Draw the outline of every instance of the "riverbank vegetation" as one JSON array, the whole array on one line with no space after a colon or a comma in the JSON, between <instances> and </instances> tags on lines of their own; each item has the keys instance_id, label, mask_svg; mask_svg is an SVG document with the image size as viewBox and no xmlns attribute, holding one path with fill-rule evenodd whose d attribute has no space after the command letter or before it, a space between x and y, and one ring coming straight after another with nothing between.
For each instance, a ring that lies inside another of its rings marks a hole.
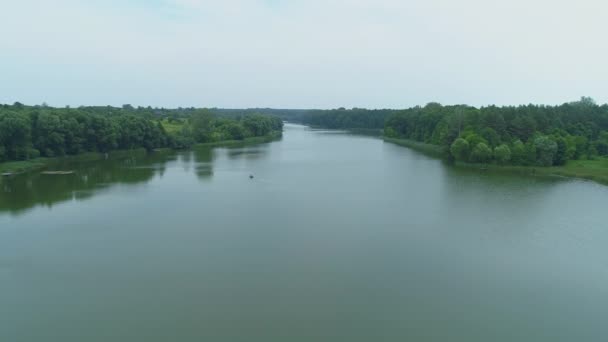
<instances>
[{"instance_id":1,"label":"riverbank vegetation","mask_svg":"<svg viewBox=\"0 0 608 342\"><path fill-rule=\"evenodd\" d=\"M376 130L383 129L388 116L396 112L395 110L382 109L380 110L373 110L358 108L348 109L340 108L331 110L312 110L298 113L293 119L298 122L315 127L319 127L333 129L361 129Z\"/></svg>"},{"instance_id":2,"label":"riverbank vegetation","mask_svg":"<svg viewBox=\"0 0 608 342\"><path fill-rule=\"evenodd\" d=\"M384 129L386 118L390 115L399 111L392 109L373 109L357 108L347 109L341 108L326 110L302 109L280 109L258 108L241 110L229 109L220 109L214 108L210 109L213 113L221 117L237 117L239 112L248 113L255 113L278 117L285 121L306 125L317 128L342 129L376 135Z\"/></svg>"},{"instance_id":3,"label":"riverbank vegetation","mask_svg":"<svg viewBox=\"0 0 608 342\"><path fill-rule=\"evenodd\" d=\"M2 173L15 172L45 167L48 158L78 155L88 152L103 153L119 150L145 149L149 151L161 148L188 148L197 143L216 143L224 141L242 141L252 138L273 137L280 134L283 124L281 118L248 113L241 116L221 117L206 109L193 109L189 111L145 108L126 105L121 108L111 107L101 107L55 108L44 105L40 106L28 106L18 103L11 105L0 105L0 166Z\"/></svg>"},{"instance_id":4,"label":"riverbank vegetation","mask_svg":"<svg viewBox=\"0 0 608 342\"><path fill-rule=\"evenodd\" d=\"M195 144L205 144L224 143L230 141L239 141L250 140L257 137L274 137L282 132L283 125L283 121L277 117L258 114L252 114L234 118L219 117L208 110L202 109L194 112L187 118L166 118L161 120L161 124L165 130L173 138L173 148L188 148Z\"/></svg>"},{"instance_id":5,"label":"riverbank vegetation","mask_svg":"<svg viewBox=\"0 0 608 342\"><path fill-rule=\"evenodd\" d=\"M385 141L409 147L436 156L440 156L461 166L488 169L502 168L534 174L548 174L591 179L606 183L608 178L608 105L598 105L590 98L584 97L579 100L556 106L530 105L498 107L492 106L478 108L464 105L446 106L436 103L430 103L423 107L419 106L403 110L388 110L344 109L284 112L284 116L289 120L318 127L337 129L372 129L383 128Z\"/></svg>"},{"instance_id":6,"label":"riverbank vegetation","mask_svg":"<svg viewBox=\"0 0 608 342\"><path fill-rule=\"evenodd\" d=\"M398 112L388 117L385 126L385 133L387 137L413 140L442 147L447 157L456 161L474 163L492 163L500 165L539 166L565 166L569 160L591 160L608 155L608 105L599 106L587 97L580 101L568 103L558 106L543 106L531 105L515 107L489 107L477 108L466 106L444 106L435 103Z\"/></svg>"},{"instance_id":7,"label":"riverbank vegetation","mask_svg":"<svg viewBox=\"0 0 608 342\"><path fill-rule=\"evenodd\" d=\"M383 131L385 140L427 152L461 165L512 168L537 173L547 173L605 181L608 170L608 105L597 105L592 99L583 97L578 101L552 106L533 105L500 107L492 106L477 108L463 105L449 106L434 103L403 110L336 109L332 110L222 109L205 109L189 108L165 109L125 106L121 108L106 107L53 108L46 106L25 106L18 103L0 106L0 164L0 171L5 172L43 167L46 158L92 152L105 153L109 151L142 148L149 150L164 148L186 149L196 144L217 145L238 144L244 141L267 141L281 134L284 120L325 128L358 130Z\"/></svg>"}]
</instances>

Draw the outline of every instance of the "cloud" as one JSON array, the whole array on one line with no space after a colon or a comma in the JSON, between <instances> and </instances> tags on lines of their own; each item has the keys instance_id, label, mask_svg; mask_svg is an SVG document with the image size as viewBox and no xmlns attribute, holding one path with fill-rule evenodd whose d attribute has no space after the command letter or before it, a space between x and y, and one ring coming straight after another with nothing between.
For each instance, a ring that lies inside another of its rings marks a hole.
<instances>
[{"instance_id":1,"label":"cloud","mask_svg":"<svg viewBox=\"0 0 608 342\"><path fill-rule=\"evenodd\" d=\"M6 4L0 14L0 43L4 47L0 59L0 72L5 80L0 83L0 102L20 101L32 103L48 102L52 104L133 104L168 106L218 106L333 107L344 106L377 107L402 107L429 102L488 104L514 104L530 102L559 103L588 94L603 103L607 100L603 85L608 76L608 49L601 43L607 28L603 15L608 8L602 1L532 1L430 0L422 1L368 0L295 0L291 1L235 0L229 1L187 0L126 1L22 0Z\"/></svg>"}]
</instances>

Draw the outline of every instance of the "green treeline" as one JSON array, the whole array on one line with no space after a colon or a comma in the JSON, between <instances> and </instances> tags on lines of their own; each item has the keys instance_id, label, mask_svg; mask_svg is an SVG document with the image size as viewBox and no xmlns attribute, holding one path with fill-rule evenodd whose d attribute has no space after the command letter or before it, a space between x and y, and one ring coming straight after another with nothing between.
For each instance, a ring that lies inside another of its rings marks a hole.
<instances>
[{"instance_id":1,"label":"green treeline","mask_svg":"<svg viewBox=\"0 0 608 342\"><path fill-rule=\"evenodd\" d=\"M383 129L388 116L396 112L395 110L382 109L378 110L372 110L357 108L350 109L341 108L330 110L311 110L298 113L295 117L289 119L312 126L334 129Z\"/></svg>"},{"instance_id":2,"label":"green treeline","mask_svg":"<svg viewBox=\"0 0 608 342\"><path fill-rule=\"evenodd\" d=\"M339 129L384 128L384 135L389 138L404 139L442 147L445 154L449 159L475 163L495 163L505 165L544 166L556 166L563 165L569 160L592 159L598 156L608 156L608 105L599 106L592 99L584 97L579 101L556 106L531 105L503 107L492 106L479 108L464 105L446 106L434 103L403 110L384 110L348 109L283 111L281 115L287 120L320 127Z\"/></svg>"},{"instance_id":3,"label":"green treeline","mask_svg":"<svg viewBox=\"0 0 608 342\"><path fill-rule=\"evenodd\" d=\"M505 165L548 166L564 165L568 160L583 159L591 159L597 156L608 156L608 105L598 106L591 98L583 98L579 101L568 103L558 106L546 106L530 105L514 107L484 107L479 109L467 106L444 106L434 103L397 112L386 119L385 136L393 138L402 138L442 146L450 158L464 162L485 163L494 162Z\"/></svg>"},{"instance_id":4,"label":"green treeline","mask_svg":"<svg viewBox=\"0 0 608 342\"><path fill-rule=\"evenodd\" d=\"M0 105L0 161L27 160L40 156L47 157L77 154L90 151L103 152L120 149L145 148L149 150L162 147L187 148L197 143L210 143L229 140L238 140L269 135L282 131L282 119L320 127L342 129L384 129L385 136L440 146L448 158L465 162L534 166L564 165L568 160L592 159L598 156L608 156L608 105L599 106L589 97L578 101L556 106L531 105L512 107L499 107L493 106L478 108L463 105L445 106L435 103L403 110L370 110L364 109L302 110L254 109L247 110L180 108L176 109L138 108L126 105L121 108L107 107L52 108L47 106Z\"/></svg>"},{"instance_id":5,"label":"green treeline","mask_svg":"<svg viewBox=\"0 0 608 342\"><path fill-rule=\"evenodd\" d=\"M327 110L305 109L281 109L261 108L239 109L231 109L211 108L210 111L219 117L223 117L232 118L250 114L261 114L278 117L285 121L317 127L333 129L348 129L383 130L386 118L397 111L393 109L373 109L356 108L348 109L342 108ZM183 111L174 113L174 115L185 115L193 109L181 109Z\"/></svg>"},{"instance_id":6,"label":"green treeline","mask_svg":"<svg viewBox=\"0 0 608 342\"><path fill-rule=\"evenodd\" d=\"M209 110L205 109L199 109L190 114L189 118L183 119L170 117L162 121L162 125L173 139L173 148L186 148L191 146L196 143L210 143L231 140L243 140L249 138L267 136L276 132L281 132L283 127L283 122L279 117L256 114L245 114L239 117L219 117Z\"/></svg>"},{"instance_id":7,"label":"green treeline","mask_svg":"<svg viewBox=\"0 0 608 342\"><path fill-rule=\"evenodd\" d=\"M102 107L54 108L46 106L26 106L19 103L11 105L0 105L0 162L69 155L74 155L86 152L108 152L114 150L144 148L148 150L159 148L186 148L198 143L215 142L225 140L242 140L249 137L265 136L273 132L282 130L282 119L261 115L244 115L240 117L228 118L218 117L205 109L194 109L188 115L174 119L174 110L145 108L126 105L121 108L111 107Z\"/></svg>"}]
</instances>

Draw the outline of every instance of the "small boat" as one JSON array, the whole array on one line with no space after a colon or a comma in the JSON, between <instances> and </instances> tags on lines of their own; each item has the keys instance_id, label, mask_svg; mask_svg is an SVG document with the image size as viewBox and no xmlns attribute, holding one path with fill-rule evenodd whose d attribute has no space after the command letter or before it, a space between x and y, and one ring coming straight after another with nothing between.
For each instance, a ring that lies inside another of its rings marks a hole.
<instances>
[{"instance_id":1,"label":"small boat","mask_svg":"<svg viewBox=\"0 0 608 342\"><path fill-rule=\"evenodd\" d=\"M4 173L1 174L1 175L6 177L14 175L12 174L14 173L6 172Z\"/></svg>"}]
</instances>

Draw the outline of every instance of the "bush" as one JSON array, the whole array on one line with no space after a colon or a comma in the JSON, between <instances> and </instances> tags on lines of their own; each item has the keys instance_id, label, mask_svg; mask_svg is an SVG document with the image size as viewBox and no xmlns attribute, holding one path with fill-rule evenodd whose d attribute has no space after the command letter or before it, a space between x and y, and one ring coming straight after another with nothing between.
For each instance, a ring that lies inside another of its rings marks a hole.
<instances>
[{"instance_id":1,"label":"bush","mask_svg":"<svg viewBox=\"0 0 608 342\"><path fill-rule=\"evenodd\" d=\"M525 154L524 165L530 165L528 166L536 165L537 161L537 154L536 147L531 138L525 145Z\"/></svg>"},{"instance_id":2,"label":"bush","mask_svg":"<svg viewBox=\"0 0 608 342\"><path fill-rule=\"evenodd\" d=\"M521 140L517 140L513 143L511 151L511 160L513 164L518 165L524 165L526 162L526 150L525 146L522 142Z\"/></svg>"},{"instance_id":3,"label":"bush","mask_svg":"<svg viewBox=\"0 0 608 342\"><path fill-rule=\"evenodd\" d=\"M489 162L492 158L492 151L485 143L481 142L475 146L475 147L471 153L470 158L472 162L484 163Z\"/></svg>"},{"instance_id":4,"label":"bush","mask_svg":"<svg viewBox=\"0 0 608 342\"><path fill-rule=\"evenodd\" d=\"M34 148L30 148L27 153L28 155L28 159L32 159L39 158L41 154L40 151Z\"/></svg>"},{"instance_id":5,"label":"bush","mask_svg":"<svg viewBox=\"0 0 608 342\"><path fill-rule=\"evenodd\" d=\"M558 149L557 143L548 137L544 136L541 136L534 139L534 145L536 148L536 161L538 165L543 166L549 166L553 165L554 157Z\"/></svg>"},{"instance_id":6,"label":"bush","mask_svg":"<svg viewBox=\"0 0 608 342\"><path fill-rule=\"evenodd\" d=\"M496 161L500 164L508 164L511 160L511 151L510 149L507 145L503 144L499 146L497 146L494 150L494 157Z\"/></svg>"},{"instance_id":7,"label":"bush","mask_svg":"<svg viewBox=\"0 0 608 342\"><path fill-rule=\"evenodd\" d=\"M467 161L469 158L470 153L470 149L468 141L464 139L460 138L457 138L451 146L450 151L452 155L457 160L463 161Z\"/></svg>"}]
</instances>

